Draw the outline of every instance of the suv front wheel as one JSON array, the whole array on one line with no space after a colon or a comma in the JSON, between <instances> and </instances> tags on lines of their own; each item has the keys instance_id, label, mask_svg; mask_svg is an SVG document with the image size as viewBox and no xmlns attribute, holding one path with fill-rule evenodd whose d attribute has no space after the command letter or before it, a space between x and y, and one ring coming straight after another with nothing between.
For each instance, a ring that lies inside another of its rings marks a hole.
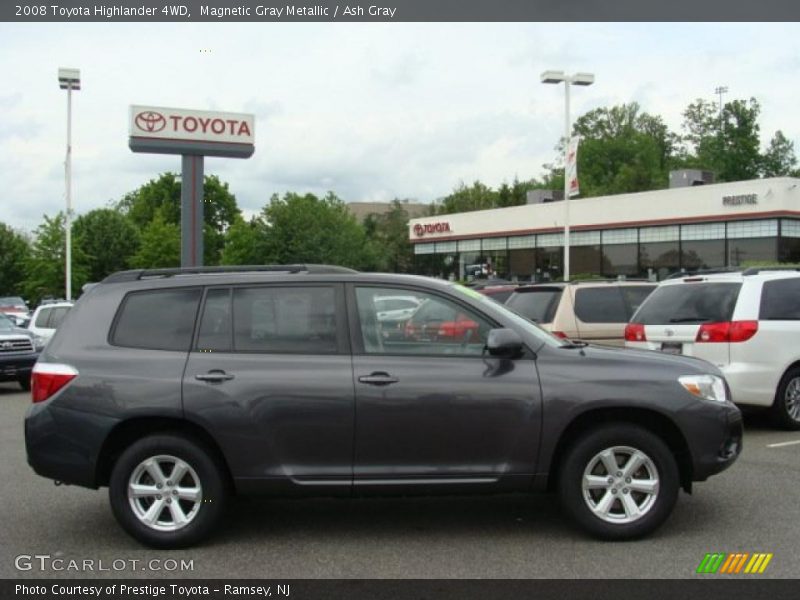
<instances>
[{"instance_id":1,"label":"suv front wheel","mask_svg":"<svg viewBox=\"0 0 800 600\"><path fill-rule=\"evenodd\" d=\"M587 433L571 446L562 462L559 477L559 489L562 505L583 528L596 537L614 540L637 538L652 532L669 516L675 504L679 487L679 472L674 456L662 440L650 431L631 424L604 425Z\"/></svg>"},{"instance_id":2,"label":"suv front wheel","mask_svg":"<svg viewBox=\"0 0 800 600\"><path fill-rule=\"evenodd\" d=\"M771 410L772 416L777 425L785 429L792 430L800 430L800 368L795 367L787 372L782 378L777 390L775 399Z\"/></svg>"},{"instance_id":3,"label":"suv front wheel","mask_svg":"<svg viewBox=\"0 0 800 600\"><path fill-rule=\"evenodd\" d=\"M144 544L160 548L176 548L192 545L209 535L222 514L227 494L223 470L204 447L184 436L171 434L160 434L146 437L129 446L118 459L112 471L109 486L110 503L116 519L129 534Z\"/></svg>"}]
</instances>

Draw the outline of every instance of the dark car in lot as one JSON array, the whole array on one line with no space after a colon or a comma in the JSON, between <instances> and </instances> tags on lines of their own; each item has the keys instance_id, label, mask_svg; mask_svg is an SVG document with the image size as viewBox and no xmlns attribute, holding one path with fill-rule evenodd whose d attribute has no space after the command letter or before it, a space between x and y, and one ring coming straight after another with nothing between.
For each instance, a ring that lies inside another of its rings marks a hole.
<instances>
[{"instance_id":1,"label":"dark car in lot","mask_svg":"<svg viewBox=\"0 0 800 600\"><path fill-rule=\"evenodd\" d=\"M32 400L24 425L28 462L39 475L88 488L108 486L112 510L124 530L143 543L158 547L179 547L198 542L212 531L232 494L350 496L354 495L558 491L564 510L591 534L608 540L645 536L667 519L680 491L729 467L741 452L742 420L717 369L704 361L649 352L595 347L559 339L483 295L456 284L414 276L360 273L339 267L299 266L120 271L86 292L63 321L34 369ZM463 314L472 324L470 336L384 336L378 314L386 297L407 297L446 314Z\"/></svg>"},{"instance_id":2,"label":"dark car in lot","mask_svg":"<svg viewBox=\"0 0 800 600\"><path fill-rule=\"evenodd\" d=\"M29 390L32 369L39 356L39 352L44 345L44 341L30 331L16 326L15 322L4 314L0 313L0 381L17 381L24 390Z\"/></svg>"}]
</instances>

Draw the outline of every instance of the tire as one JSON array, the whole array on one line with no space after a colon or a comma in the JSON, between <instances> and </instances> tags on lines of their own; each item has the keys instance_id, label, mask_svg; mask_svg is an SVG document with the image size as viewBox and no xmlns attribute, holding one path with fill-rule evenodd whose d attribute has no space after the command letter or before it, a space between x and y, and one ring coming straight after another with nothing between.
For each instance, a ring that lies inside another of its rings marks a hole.
<instances>
[{"instance_id":1,"label":"tire","mask_svg":"<svg viewBox=\"0 0 800 600\"><path fill-rule=\"evenodd\" d=\"M777 389L775 399L770 411L773 422L778 426L784 429L791 430L800 430L800 368L795 367L791 369L784 375L779 384Z\"/></svg>"},{"instance_id":2,"label":"tire","mask_svg":"<svg viewBox=\"0 0 800 600\"><path fill-rule=\"evenodd\" d=\"M24 377L25 376L18 378L18 382L23 391L30 391L31 389L31 383L30 376Z\"/></svg>"},{"instance_id":3,"label":"tire","mask_svg":"<svg viewBox=\"0 0 800 600\"><path fill-rule=\"evenodd\" d=\"M210 534L221 517L225 507L228 493L224 468L204 446L189 438L178 434L159 434L146 437L135 442L123 452L113 467L109 484L109 497L113 513L125 531L143 544L156 548L182 548L198 543ZM172 475L177 467L183 472L178 481L172 481ZM133 495L134 488L140 492L138 497Z\"/></svg>"},{"instance_id":4,"label":"tire","mask_svg":"<svg viewBox=\"0 0 800 600\"><path fill-rule=\"evenodd\" d=\"M667 446L656 434L635 425L622 423L614 425L605 425L585 433L567 450L558 475L558 489L562 506L566 511L585 531L598 538L609 540L635 539L651 533L666 520L675 505L679 488L679 472L675 458ZM603 458L615 460L609 469ZM627 461L636 456L638 467Z\"/></svg>"}]
</instances>

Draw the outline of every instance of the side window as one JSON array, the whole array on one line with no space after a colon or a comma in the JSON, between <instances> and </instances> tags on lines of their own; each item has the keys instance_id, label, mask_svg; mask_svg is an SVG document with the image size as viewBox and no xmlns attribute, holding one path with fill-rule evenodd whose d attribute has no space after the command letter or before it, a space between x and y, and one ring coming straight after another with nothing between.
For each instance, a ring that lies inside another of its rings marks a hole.
<instances>
[{"instance_id":1,"label":"side window","mask_svg":"<svg viewBox=\"0 0 800 600\"><path fill-rule=\"evenodd\" d=\"M190 348L195 318L201 295L200 288L157 290L131 293L126 296L119 311L110 343L120 346L160 350L186 351Z\"/></svg>"},{"instance_id":2,"label":"side window","mask_svg":"<svg viewBox=\"0 0 800 600\"><path fill-rule=\"evenodd\" d=\"M655 286L638 285L634 286L623 286L619 288L628 306L627 319L628 321L631 317L655 288Z\"/></svg>"},{"instance_id":3,"label":"side window","mask_svg":"<svg viewBox=\"0 0 800 600\"><path fill-rule=\"evenodd\" d=\"M320 354L332 354L338 351L335 288L326 286L314 287L269 287L235 288L233 295L234 351L245 352Z\"/></svg>"},{"instance_id":4,"label":"side window","mask_svg":"<svg viewBox=\"0 0 800 600\"><path fill-rule=\"evenodd\" d=\"M202 351L218 351L223 352L231 350L231 304L230 299L231 291L228 287L223 289L211 289L207 293L199 328L197 348Z\"/></svg>"},{"instance_id":5,"label":"side window","mask_svg":"<svg viewBox=\"0 0 800 600\"><path fill-rule=\"evenodd\" d=\"M49 328L48 322L52 308L47 308L41 310L38 315L35 322L35 327L42 328Z\"/></svg>"},{"instance_id":6,"label":"side window","mask_svg":"<svg viewBox=\"0 0 800 600\"><path fill-rule=\"evenodd\" d=\"M487 335L492 326L485 318L451 300L421 291L371 287L360 287L355 289L362 340L366 354L451 355L482 355ZM410 308L382 311L387 297L397 298L405 296Z\"/></svg>"},{"instance_id":7,"label":"side window","mask_svg":"<svg viewBox=\"0 0 800 600\"><path fill-rule=\"evenodd\" d=\"M800 320L800 278L793 278L764 282L760 308L760 319L767 320Z\"/></svg>"},{"instance_id":8,"label":"side window","mask_svg":"<svg viewBox=\"0 0 800 600\"><path fill-rule=\"evenodd\" d=\"M585 323L623 323L628 321L629 317L618 287L609 287L607 288L588 288L576 290L575 313L579 320Z\"/></svg>"},{"instance_id":9,"label":"side window","mask_svg":"<svg viewBox=\"0 0 800 600\"><path fill-rule=\"evenodd\" d=\"M51 317L48 324L49 328L57 329L70 309L67 307L57 307L53 309L52 308Z\"/></svg>"}]
</instances>

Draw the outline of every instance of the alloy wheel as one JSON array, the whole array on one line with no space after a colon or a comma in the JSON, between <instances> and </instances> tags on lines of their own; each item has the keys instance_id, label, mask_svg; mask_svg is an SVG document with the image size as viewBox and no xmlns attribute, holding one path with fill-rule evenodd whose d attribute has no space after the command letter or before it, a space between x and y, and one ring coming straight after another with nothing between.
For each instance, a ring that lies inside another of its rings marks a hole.
<instances>
[{"instance_id":1,"label":"alloy wheel","mask_svg":"<svg viewBox=\"0 0 800 600\"><path fill-rule=\"evenodd\" d=\"M186 461L171 455L160 455L147 458L137 465L128 481L128 498L132 511L139 521L149 528L160 531L176 531L185 527L196 517L203 501L202 486L197 473Z\"/></svg>"}]
</instances>

